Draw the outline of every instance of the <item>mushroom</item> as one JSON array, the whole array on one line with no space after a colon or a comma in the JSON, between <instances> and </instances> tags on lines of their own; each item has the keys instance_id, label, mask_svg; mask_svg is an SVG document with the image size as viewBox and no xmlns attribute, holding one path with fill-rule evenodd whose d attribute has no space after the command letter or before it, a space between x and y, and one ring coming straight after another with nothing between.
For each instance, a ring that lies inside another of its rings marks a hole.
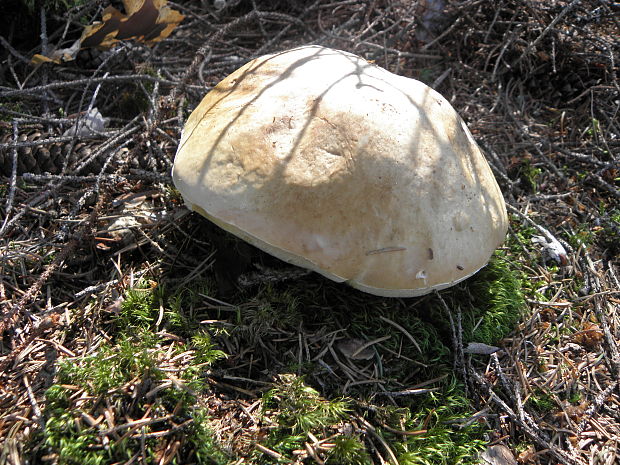
<instances>
[{"instance_id":1,"label":"mushroom","mask_svg":"<svg viewBox=\"0 0 620 465\"><path fill-rule=\"evenodd\" d=\"M454 285L475 273L484 266L507 233L507 215L503 197L488 164L462 119L443 96L417 80L395 75L351 53L317 46L306 46L254 59L224 79L205 96L186 122L173 167L173 181L189 207L231 233L278 258L375 295L395 297L417 296Z\"/></svg>"}]
</instances>

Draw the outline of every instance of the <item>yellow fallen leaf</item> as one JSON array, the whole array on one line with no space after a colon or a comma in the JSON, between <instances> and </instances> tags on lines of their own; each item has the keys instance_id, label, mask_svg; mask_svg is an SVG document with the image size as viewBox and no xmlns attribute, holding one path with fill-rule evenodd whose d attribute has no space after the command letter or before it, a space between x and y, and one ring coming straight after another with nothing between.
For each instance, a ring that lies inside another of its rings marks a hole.
<instances>
[{"instance_id":1,"label":"yellow fallen leaf","mask_svg":"<svg viewBox=\"0 0 620 465\"><path fill-rule=\"evenodd\" d=\"M82 47L98 47L109 48L122 40L133 39L150 45L169 36L172 32L184 18L182 14L168 7L167 0L124 0L123 2L127 16L123 14L113 7L109 6L104 11L102 23L86 27L82 37Z\"/></svg>"},{"instance_id":2,"label":"yellow fallen leaf","mask_svg":"<svg viewBox=\"0 0 620 465\"><path fill-rule=\"evenodd\" d=\"M48 55L36 54L30 61L35 64L50 62L58 64L68 61L74 60L79 50L92 47L103 48L110 48L123 40L134 40L151 45L168 37L184 18L181 13L167 6L167 0L123 0L124 8L127 14L122 13L112 6L105 7L103 14L102 21L85 27L80 39L69 48L56 50Z\"/></svg>"},{"instance_id":3,"label":"yellow fallen leaf","mask_svg":"<svg viewBox=\"0 0 620 465\"><path fill-rule=\"evenodd\" d=\"M65 62L74 60L77 54L80 49L80 40L78 40L70 47L62 49L55 50L51 52L48 56L40 54L35 54L30 61L34 64L38 64L42 63L51 62L58 64Z\"/></svg>"}]
</instances>

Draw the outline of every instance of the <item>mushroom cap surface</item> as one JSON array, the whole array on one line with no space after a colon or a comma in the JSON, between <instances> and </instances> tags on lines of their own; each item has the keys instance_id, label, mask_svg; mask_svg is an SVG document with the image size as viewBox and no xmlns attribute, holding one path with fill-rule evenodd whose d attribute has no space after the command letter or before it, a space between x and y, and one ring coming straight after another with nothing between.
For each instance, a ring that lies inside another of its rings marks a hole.
<instances>
[{"instance_id":1,"label":"mushroom cap surface","mask_svg":"<svg viewBox=\"0 0 620 465\"><path fill-rule=\"evenodd\" d=\"M257 58L228 76L208 93L186 121L173 169L173 180L188 206L223 228L282 260L310 269L371 294L394 297L419 296L458 283L483 267L505 237L508 221L501 191L482 153L465 124L446 99L421 82L394 74L350 53L318 46L307 46Z\"/></svg>"}]
</instances>

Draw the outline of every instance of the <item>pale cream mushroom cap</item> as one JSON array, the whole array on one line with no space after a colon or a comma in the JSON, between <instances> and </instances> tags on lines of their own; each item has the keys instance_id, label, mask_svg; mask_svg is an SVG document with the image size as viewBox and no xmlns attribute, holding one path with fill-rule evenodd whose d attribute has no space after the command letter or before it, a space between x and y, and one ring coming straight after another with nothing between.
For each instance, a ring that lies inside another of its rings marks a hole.
<instances>
[{"instance_id":1,"label":"pale cream mushroom cap","mask_svg":"<svg viewBox=\"0 0 620 465\"><path fill-rule=\"evenodd\" d=\"M347 52L315 46L306 46L253 60L223 80L205 96L186 122L173 170L173 180L188 206L227 230L282 260L314 270L332 279L376 295L398 297L417 296L452 285L468 277L484 266L497 246L504 240L508 219L502 194L484 157L462 119L442 96L419 81L396 75Z\"/></svg>"}]
</instances>

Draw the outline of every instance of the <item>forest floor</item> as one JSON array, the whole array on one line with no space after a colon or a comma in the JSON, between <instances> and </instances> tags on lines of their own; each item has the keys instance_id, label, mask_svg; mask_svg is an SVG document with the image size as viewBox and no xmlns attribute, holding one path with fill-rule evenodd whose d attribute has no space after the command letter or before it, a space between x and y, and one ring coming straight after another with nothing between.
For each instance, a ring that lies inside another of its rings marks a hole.
<instances>
[{"instance_id":1,"label":"forest floor","mask_svg":"<svg viewBox=\"0 0 620 465\"><path fill-rule=\"evenodd\" d=\"M602 0L450 1L434 12L434 1L280 0L171 2L167 5L185 16L175 28L157 28L152 41L130 28L152 22L152 15L135 16L122 41L103 42L101 33L69 50L88 24L101 20L107 1L48 1L48 10L29 9L19 0L4 2L0 44L0 464L204 463L603 464L619 463L620 419L620 117L620 11L616 2ZM257 56L306 44L317 44L353 52L394 73L421 80L444 95L462 116L485 153L505 197L511 222L507 238L483 271L455 287L419 298L399 299L370 296L286 265L246 245L186 209L169 176L184 121L206 92L232 71ZM92 131L75 136L76 121L91 121ZM53 49L65 49L66 60L48 61ZM155 8L161 1L137 2Z\"/></svg>"}]
</instances>

